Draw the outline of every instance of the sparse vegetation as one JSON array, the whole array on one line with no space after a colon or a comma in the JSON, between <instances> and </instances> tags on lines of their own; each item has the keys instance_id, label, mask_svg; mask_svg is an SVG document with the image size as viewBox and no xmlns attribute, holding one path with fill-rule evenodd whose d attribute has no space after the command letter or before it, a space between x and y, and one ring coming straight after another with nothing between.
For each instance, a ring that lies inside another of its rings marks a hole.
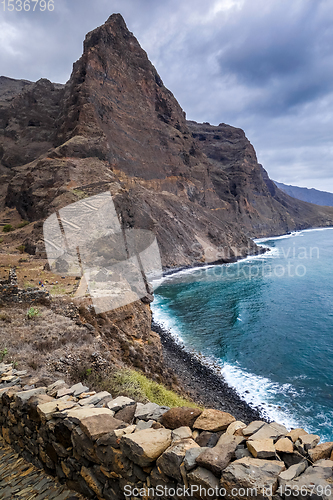
<instances>
[{"instance_id":1,"label":"sparse vegetation","mask_svg":"<svg viewBox=\"0 0 333 500\"><path fill-rule=\"evenodd\" d=\"M25 227L25 226L30 224L30 222L25 220L23 221L19 224L18 224L17 228L21 228Z\"/></svg>"},{"instance_id":2,"label":"sparse vegetation","mask_svg":"<svg viewBox=\"0 0 333 500\"><path fill-rule=\"evenodd\" d=\"M78 189L73 189L72 192L79 200L89 197L89 195L82 190Z\"/></svg>"},{"instance_id":3,"label":"sparse vegetation","mask_svg":"<svg viewBox=\"0 0 333 500\"><path fill-rule=\"evenodd\" d=\"M4 240L4 238L0 238L0 242L1 244Z\"/></svg>"},{"instance_id":4,"label":"sparse vegetation","mask_svg":"<svg viewBox=\"0 0 333 500\"><path fill-rule=\"evenodd\" d=\"M4 313L0 313L0 321L5 321L3 322L9 323L11 322L11 318L7 315L9 314Z\"/></svg>"},{"instance_id":5,"label":"sparse vegetation","mask_svg":"<svg viewBox=\"0 0 333 500\"><path fill-rule=\"evenodd\" d=\"M97 385L99 389L108 391L115 396L120 395L125 395L138 401L145 402L150 401L158 404L162 406L167 406L171 407L184 406L197 407L198 405L182 397L173 391L169 390L165 386L147 378L144 374L132 369L122 369L98 380L98 375L93 372L89 378L89 383L95 375L94 385Z\"/></svg>"},{"instance_id":6,"label":"sparse vegetation","mask_svg":"<svg viewBox=\"0 0 333 500\"><path fill-rule=\"evenodd\" d=\"M50 294L53 295L61 295L66 293L66 289L63 286L59 285L54 285L50 290Z\"/></svg>"},{"instance_id":7,"label":"sparse vegetation","mask_svg":"<svg viewBox=\"0 0 333 500\"><path fill-rule=\"evenodd\" d=\"M21 245L17 247L17 251L18 249L20 253L23 254L25 251L25 246L26 245L22 244Z\"/></svg>"},{"instance_id":8,"label":"sparse vegetation","mask_svg":"<svg viewBox=\"0 0 333 500\"><path fill-rule=\"evenodd\" d=\"M2 349L4 350L0 350L0 362L2 362L7 354L8 354L8 349L6 348Z\"/></svg>"},{"instance_id":9,"label":"sparse vegetation","mask_svg":"<svg viewBox=\"0 0 333 500\"><path fill-rule=\"evenodd\" d=\"M32 319L38 316L40 316L40 312L39 312L38 308L30 307L27 313L27 315L28 319Z\"/></svg>"},{"instance_id":10,"label":"sparse vegetation","mask_svg":"<svg viewBox=\"0 0 333 500\"><path fill-rule=\"evenodd\" d=\"M5 224L3 227L3 232L8 233L14 230L13 226L10 224Z\"/></svg>"}]
</instances>

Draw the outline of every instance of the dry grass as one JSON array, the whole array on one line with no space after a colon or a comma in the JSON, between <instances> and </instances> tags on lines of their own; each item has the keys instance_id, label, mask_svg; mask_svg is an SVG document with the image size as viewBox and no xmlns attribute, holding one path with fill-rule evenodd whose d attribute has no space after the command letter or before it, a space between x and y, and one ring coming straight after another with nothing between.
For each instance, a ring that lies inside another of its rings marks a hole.
<instances>
[{"instance_id":1,"label":"dry grass","mask_svg":"<svg viewBox=\"0 0 333 500\"><path fill-rule=\"evenodd\" d=\"M55 312L49 307L39 305L35 307L37 314L28 314L33 309L29 306L11 306L0 308L0 351L7 350L5 361L11 363L16 363L18 369L32 371L37 378L52 379L62 377L69 378L71 364L82 361L82 359L88 359L94 351L100 349L99 341L89 334L86 328L77 325L69 318Z\"/></svg>"}]
</instances>

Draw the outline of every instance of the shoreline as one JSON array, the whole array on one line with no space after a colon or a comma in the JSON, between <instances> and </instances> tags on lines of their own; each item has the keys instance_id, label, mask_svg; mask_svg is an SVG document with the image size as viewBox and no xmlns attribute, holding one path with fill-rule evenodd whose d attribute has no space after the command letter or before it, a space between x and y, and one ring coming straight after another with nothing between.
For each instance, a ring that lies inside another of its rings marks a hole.
<instances>
[{"instance_id":1,"label":"shoreline","mask_svg":"<svg viewBox=\"0 0 333 500\"><path fill-rule=\"evenodd\" d=\"M270 421L260 414L260 410L252 407L242 399L232 387L228 385L222 376L215 373L212 368L205 365L182 346L176 343L171 334L153 319L151 329L160 336L163 349L164 362L167 368L173 371L176 375L180 384L194 401L205 406L227 412L231 414L238 420L240 420L247 424L255 420Z\"/></svg>"}]
</instances>

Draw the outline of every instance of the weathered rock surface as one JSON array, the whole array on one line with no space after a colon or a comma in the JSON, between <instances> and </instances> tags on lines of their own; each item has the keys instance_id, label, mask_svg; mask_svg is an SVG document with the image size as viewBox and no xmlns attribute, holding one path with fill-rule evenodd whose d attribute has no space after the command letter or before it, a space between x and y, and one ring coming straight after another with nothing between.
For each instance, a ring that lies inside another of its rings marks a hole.
<instances>
[{"instance_id":1,"label":"weathered rock surface","mask_svg":"<svg viewBox=\"0 0 333 500\"><path fill-rule=\"evenodd\" d=\"M135 405L135 401L130 398L122 396L119 396L108 403L107 406L111 410L116 412L128 406L130 406Z\"/></svg>"},{"instance_id":2,"label":"weathered rock surface","mask_svg":"<svg viewBox=\"0 0 333 500\"><path fill-rule=\"evenodd\" d=\"M80 419L80 426L83 431L91 440L95 440L99 439L102 435L113 431L123 425L123 422L113 417L111 411L107 410L100 409L100 412L90 416L85 417Z\"/></svg>"},{"instance_id":3,"label":"weathered rock surface","mask_svg":"<svg viewBox=\"0 0 333 500\"><path fill-rule=\"evenodd\" d=\"M161 423L167 428L172 429L176 429L180 427L187 426L192 427L197 418L202 414L202 410L198 408L180 407L176 407L178 408L173 408L168 411L163 415L161 419Z\"/></svg>"},{"instance_id":4,"label":"weathered rock surface","mask_svg":"<svg viewBox=\"0 0 333 500\"><path fill-rule=\"evenodd\" d=\"M263 459L275 457L275 448L273 439L268 438L268 439L255 440L251 441L247 441L247 447L248 449L255 458L261 458Z\"/></svg>"},{"instance_id":5,"label":"weathered rock surface","mask_svg":"<svg viewBox=\"0 0 333 500\"><path fill-rule=\"evenodd\" d=\"M171 431L167 429L147 429L133 434L122 436L120 443L120 447L123 453L131 460L142 467L146 467L156 460L171 444Z\"/></svg>"},{"instance_id":6,"label":"weathered rock surface","mask_svg":"<svg viewBox=\"0 0 333 500\"><path fill-rule=\"evenodd\" d=\"M208 471L209 470L199 467L194 470L188 474L188 480L190 485L197 485L200 489L200 486L207 491L207 490L211 488L215 490L219 488L219 482L212 472ZM195 496L199 498L199 494L195 492Z\"/></svg>"},{"instance_id":7,"label":"weathered rock surface","mask_svg":"<svg viewBox=\"0 0 333 500\"><path fill-rule=\"evenodd\" d=\"M306 459L298 464L293 465L286 470L280 473L278 478L279 484L279 485L284 486L297 477L303 472L304 472L307 467L307 464Z\"/></svg>"},{"instance_id":8,"label":"weathered rock surface","mask_svg":"<svg viewBox=\"0 0 333 500\"><path fill-rule=\"evenodd\" d=\"M320 440L320 436L311 434L306 434L308 435L301 435L299 438L299 440L303 446L306 452L307 451L311 449L316 447Z\"/></svg>"},{"instance_id":9,"label":"weathered rock surface","mask_svg":"<svg viewBox=\"0 0 333 500\"><path fill-rule=\"evenodd\" d=\"M300 436L308 434L304 429L300 428L295 428L297 429L293 429L286 435L288 436L293 440L291 441L296 442L299 438Z\"/></svg>"},{"instance_id":10,"label":"weathered rock surface","mask_svg":"<svg viewBox=\"0 0 333 500\"><path fill-rule=\"evenodd\" d=\"M288 438L280 438L275 444L275 448L277 452L284 453L293 453L294 449L292 441Z\"/></svg>"},{"instance_id":11,"label":"weathered rock surface","mask_svg":"<svg viewBox=\"0 0 333 500\"><path fill-rule=\"evenodd\" d=\"M264 424L260 429L249 437L249 440L256 440L271 439L275 440L281 437L287 435L288 431L285 426L282 425L275 422L273 422L269 424Z\"/></svg>"},{"instance_id":12,"label":"weathered rock surface","mask_svg":"<svg viewBox=\"0 0 333 500\"><path fill-rule=\"evenodd\" d=\"M199 446L191 439L186 439L182 441L177 443L176 443L165 450L163 454L159 457L156 463L158 467L162 470L164 474L173 478L180 482L182 481L182 476L180 470L180 466L184 459L187 450L199 448Z\"/></svg>"},{"instance_id":13,"label":"weathered rock surface","mask_svg":"<svg viewBox=\"0 0 333 500\"><path fill-rule=\"evenodd\" d=\"M233 436L228 435L224 434L220 439L218 443L214 448L208 449L198 456L196 459L197 464L211 471L218 477L220 477L222 472L227 466L234 457L235 451L237 447L238 443L237 439Z\"/></svg>"},{"instance_id":14,"label":"weathered rock surface","mask_svg":"<svg viewBox=\"0 0 333 500\"><path fill-rule=\"evenodd\" d=\"M226 412L218 411L220 410L207 409L202 412L200 416L196 419L193 425L194 429L204 430L214 432L225 430L230 424L236 420L233 416Z\"/></svg>"},{"instance_id":15,"label":"weathered rock surface","mask_svg":"<svg viewBox=\"0 0 333 500\"><path fill-rule=\"evenodd\" d=\"M239 491L240 495L235 494L234 498L245 498L249 500L254 496L251 493L251 489L256 488L256 493L255 497L261 500L268 497L271 490L274 495L278 486L278 476L285 468L284 463L272 460L262 460L254 458L249 458L245 457L232 463L222 472L221 485L230 492L234 488ZM244 488L246 493L245 496L241 495L244 490L239 490L240 488Z\"/></svg>"},{"instance_id":16,"label":"weathered rock surface","mask_svg":"<svg viewBox=\"0 0 333 500\"><path fill-rule=\"evenodd\" d=\"M290 197L278 189L258 162L254 149L241 130L222 123L218 126L188 122L175 98L168 90L120 15L115 13L104 24L87 35L82 56L74 65L72 75L66 86L55 85L45 79L23 85L20 81L5 81L6 92L0 92L1 168L0 196L8 206L17 208L23 218L33 221L43 219L58 209L78 199L76 189L88 195L110 190L125 227L138 227L153 230L157 236L164 266L190 265L197 262L226 261L255 252L259 248L247 237L284 233L298 228L333 225L333 210L327 207L317 207ZM36 226L26 245L34 251L42 233Z\"/></svg>"},{"instance_id":17,"label":"weathered rock surface","mask_svg":"<svg viewBox=\"0 0 333 500\"><path fill-rule=\"evenodd\" d=\"M260 429L267 423L263 421L253 421L247 426L243 429L242 430L243 435L245 436L249 436L255 433Z\"/></svg>"}]
</instances>

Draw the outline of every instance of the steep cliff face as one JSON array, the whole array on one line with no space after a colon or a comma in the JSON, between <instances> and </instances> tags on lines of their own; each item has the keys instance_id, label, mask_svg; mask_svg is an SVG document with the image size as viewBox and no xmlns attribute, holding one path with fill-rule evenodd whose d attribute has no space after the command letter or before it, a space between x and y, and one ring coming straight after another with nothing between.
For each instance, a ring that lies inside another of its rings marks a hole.
<instances>
[{"instance_id":1,"label":"steep cliff face","mask_svg":"<svg viewBox=\"0 0 333 500\"><path fill-rule=\"evenodd\" d=\"M246 235L253 237L282 234L292 230L309 227L331 225L333 213L331 209L323 208L292 198L282 191L276 185L269 177L266 171L257 161L255 150L245 135L243 130L222 123L218 126L188 122L188 126L196 145L207 157L210 163L209 176L220 199L225 202L223 218L230 222L236 220Z\"/></svg>"},{"instance_id":2,"label":"steep cliff face","mask_svg":"<svg viewBox=\"0 0 333 500\"><path fill-rule=\"evenodd\" d=\"M64 89L43 80L33 84L17 83L5 126L12 115L19 131L11 140L25 151L17 160L6 160L11 150L7 142L8 129L3 135L3 167L9 183L5 201L8 206L17 208L22 216L32 221L40 221L58 209L82 197L110 190L122 225L152 230L157 236L164 266L171 267L233 258L255 252L257 247L248 237L276 234L303 227L333 224L333 209L321 210L288 197L277 189L257 161L254 150L242 131L226 125L215 127L186 121L184 113L169 90L165 88L160 77L120 15L115 13L104 25L87 34L82 57L74 64L72 76ZM41 232L41 224L37 225L31 239L39 239ZM15 111L19 105L25 111L19 120Z\"/></svg>"}]
</instances>

